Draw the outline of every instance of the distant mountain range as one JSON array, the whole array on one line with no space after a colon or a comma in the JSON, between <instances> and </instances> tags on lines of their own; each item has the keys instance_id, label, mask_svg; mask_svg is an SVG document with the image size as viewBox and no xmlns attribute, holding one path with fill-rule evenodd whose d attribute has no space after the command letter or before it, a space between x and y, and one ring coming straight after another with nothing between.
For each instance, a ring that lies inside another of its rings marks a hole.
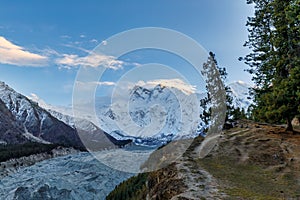
<instances>
[{"instance_id":1,"label":"distant mountain range","mask_svg":"<svg viewBox=\"0 0 300 200\"><path fill-rule=\"evenodd\" d=\"M74 122L74 118L70 116L62 114L58 112L40 107L38 103L18 93L3 82L0 82L0 143L9 144L15 144L28 142L53 143L80 148L85 148L79 136L87 138L94 144L89 144L90 147L99 147L108 148L118 146L119 144L123 144L124 141L117 141L109 135L104 132L87 120L79 120L82 124L83 129L79 129L72 125Z\"/></svg>"},{"instance_id":2,"label":"distant mountain range","mask_svg":"<svg viewBox=\"0 0 300 200\"><path fill-rule=\"evenodd\" d=\"M133 140L136 144L143 145L157 145L181 137L193 137L202 133L203 129L200 125L201 121L197 116L191 117L196 105L190 105L195 102L190 99L189 95L175 88L162 87L160 84L152 88L146 88L139 86L134 87L130 93L129 105L128 109L123 109L126 105L122 100L115 102L111 105L110 98L97 98L95 107L99 121L92 123L89 121L92 117L85 114L82 115L84 119L75 125L83 128L80 129L94 130L99 127L107 133L117 140ZM233 102L234 107L242 108L246 111L252 102L248 97L248 90L251 86L241 81L229 84L232 91ZM35 95L32 95L30 98L49 111L52 115L73 127L75 126L71 108L61 107L57 107L49 105ZM206 94L195 94L198 99L204 98ZM151 124L151 130L143 129ZM181 125L185 124L185 130ZM181 110L183 108L186 110Z\"/></svg>"},{"instance_id":3,"label":"distant mountain range","mask_svg":"<svg viewBox=\"0 0 300 200\"><path fill-rule=\"evenodd\" d=\"M250 98L249 93L249 89L252 88L251 85L248 84L242 81L237 81L228 85L230 88L232 92L233 102L233 106L236 108L245 109L243 110L247 111L250 105L253 104L253 100Z\"/></svg>"},{"instance_id":4,"label":"distant mountain range","mask_svg":"<svg viewBox=\"0 0 300 200\"><path fill-rule=\"evenodd\" d=\"M58 143L68 146L83 147L83 143L80 139L79 135L85 138L83 142L88 142L87 146L93 148L101 147L106 148L125 145L133 141L137 144L142 145L157 145L181 137L193 137L202 133L203 129L198 125L202 123L198 116L192 116L195 110L195 106L189 95L180 91L175 88L169 88L158 85L153 88L144 88L137 85L131 92L129 107L129 114L125 115L128 110L122 110L122 101L109 105L107 98L97 99L96 104L96 110L99 120L99 124L90 121L90 116L82 116L82 119L72 117L72 109L67 107L52 106L46 103L35 95L27 97L18 93L3 82L0 82L0 143L16 144L31 141L42 143ZM250 85L240 81L229 84L232 91L233 103L235 107L247 109L252 102L248 97L248 89ZM151 124L151 129L143 129ZM205 95L195 94L199 98Z\"/></svg>"}]
</instances>

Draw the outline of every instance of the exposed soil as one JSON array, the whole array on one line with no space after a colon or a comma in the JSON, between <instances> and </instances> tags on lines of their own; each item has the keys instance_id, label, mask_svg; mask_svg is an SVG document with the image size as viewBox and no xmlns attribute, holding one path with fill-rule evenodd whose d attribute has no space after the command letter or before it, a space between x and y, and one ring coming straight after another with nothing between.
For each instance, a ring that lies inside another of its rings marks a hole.
<instances>
[{"instance_id":1,"label":"exposed soil","mask_svg":"<svg viewBox=\"0 0 300 200\"><path fill-rule=\"evenodd\" d=\"M205 159L195 159L200 167L208 171L217 181L219 185L219 190L227 194L226 199L300 199L300 135L286 132L284 127L278 126L273 126L265 124L259 124L248 121L241 121L238 126L223 133L218 145Z\"/></svg>"},{"instance_id":2,"label":"exposed soil","mask_svg":"<svg viewBox=\"0 0 300 200\"><path fill-rule=\"evenodd\" d=\"M274 199L300 199L300 134L294 134L289 132L285 132L285 127L260 124L249 121L240 121L237 126L222 133L218 143L206 157L200 159L199 147L204 139L199 137L195 139L182 158L171 165L155 172L151 172L148 181L147 189L143 191L148 199L198 200L209 199L259 199L263 200Z\"/></svg>"}]
</instances>

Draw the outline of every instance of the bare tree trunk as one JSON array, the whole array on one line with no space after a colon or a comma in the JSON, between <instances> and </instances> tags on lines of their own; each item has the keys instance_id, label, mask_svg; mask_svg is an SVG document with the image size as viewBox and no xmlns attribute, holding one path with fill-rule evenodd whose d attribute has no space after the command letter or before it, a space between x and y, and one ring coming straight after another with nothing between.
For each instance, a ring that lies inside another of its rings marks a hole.
<instances>
[{"instance_id":1,"label":"bare tree trunk","mask_svg":"<svg viewBox=\"0 0 300 200\"><path fill-rule=\"evenodd\" d=\"M287 126L286 131L293 131L292 120L289 118L287 118Z\"/></svg>"}]
</instances>

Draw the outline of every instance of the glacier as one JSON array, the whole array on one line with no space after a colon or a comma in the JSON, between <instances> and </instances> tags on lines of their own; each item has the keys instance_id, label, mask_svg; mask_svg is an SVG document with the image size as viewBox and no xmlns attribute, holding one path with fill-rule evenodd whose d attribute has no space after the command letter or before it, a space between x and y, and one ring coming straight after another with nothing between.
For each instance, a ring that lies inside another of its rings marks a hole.
<instances>
[{"instance_id":1,"label":"glacier","mask_svg":"<svg viewBox=\"0 0 300 200\"><path fill-rule=\"evenodd\" d=\"M76 200L83 200L104 199L114 187L135 174L123 172L111 168L103 164L97 160L90 153L84 152L60 157L58 157L43 161L29 167L19 169L16 173L8 175L0 180L0 195L1 199L10 200L18 200L39 199L48 200L53 199ZM109 158L112 152L107 153L103 152L100 154L105 157L105 155Z\"/></svg>"}]
</instances>

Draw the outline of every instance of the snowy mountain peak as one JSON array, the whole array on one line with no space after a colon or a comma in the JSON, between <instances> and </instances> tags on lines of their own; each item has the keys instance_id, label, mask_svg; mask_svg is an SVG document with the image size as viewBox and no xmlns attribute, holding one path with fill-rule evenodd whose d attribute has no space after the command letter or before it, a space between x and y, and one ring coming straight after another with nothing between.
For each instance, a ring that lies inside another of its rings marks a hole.
<instances>
[{"instance_id":1,"label":"snowy mountain peak","mask_svg":"<svg viewBox=\"0 0 300 200\"><path fill-rule=\"evenodd\" d=\"M101 128L115 137L126 137L135 138L135 142L141 144L146 144L163 143L172 139L182 137L196 135L199 122L199 109L200 105L196 94L187 94L178 88L165 86L159 84L145 87L137 85L129 92L129 102L121 102L125 99L116 100L109 108L105 108L101 111L102 108L98 108L98 116Z\"/></svg>"},{"instance_id":2,"label":"snowy mountain peak","mask_svg":"<svg viewBox=\"0 0 300 200\"><path fill-rule=\"evenodd\" d=\"M80 140L75 130L69 126L55 118L48 112L42 108L38 106L38 104L28 99L28 98L17 92L11 88L2 81L0 84L0 99L3 103L11 115L13 120L23 129L23 136L32 141L43 141L68 145L78 147L82 145Z\"/></svg>"},{"instance_id":3,"label":"snowy mountain peak","mask_svg":"<svg viewBox=\"0 0 300 200\"><path fill-rule=\"evenodd\" d=\"M44 102L46 101L44 101L39 97L35 94L33 93L31 93L30 96L28 96L29 99L37 103L38 103L38 105L45 109L47 109L51 106L47 106L49 105Z\"/></svg>"},{"instance_id":4,"label":"snowy mountain peak","mask_svg":"<svg viewBox=\"0 0 300 200\"><path fill-rule=\"evenodd\" d=\"M229 84L229 86L232 92L233 102L233 106L236 108L245 109L243 110L247 111L249 107L253 102L250 97L249 93L249 89L253 87L252 86L242 81L237 81Z\"/></svg>"},{"instance_id":5,"label":"snowy mountain peak","mask_svg":"<svg viewBox=\"0 0 300 200\"><path fill-rule=\"evenodd\" d=\"M4 82L0 81L0 90L3 91L12 92L17 93L15 91Z\"/></svg>"},{"instance_id":6,"label":"snowy mountain peak","mask_svg":"<svg viewBox=\"0 0 300 200\"><path fill-rule=\"evenodd\" d=\"M53 116L59 120L72 127L73 128L75 128L90 132L96 131L100 129L99 128L91 122L85 119L74 118L73 115L72 108L65 107L59 106L55 106L48 104L42 99L35 94L33 93L32 92L28 98L37 103L38 103L39 106L45 109Z\"/></svg>"}]
</instances>

